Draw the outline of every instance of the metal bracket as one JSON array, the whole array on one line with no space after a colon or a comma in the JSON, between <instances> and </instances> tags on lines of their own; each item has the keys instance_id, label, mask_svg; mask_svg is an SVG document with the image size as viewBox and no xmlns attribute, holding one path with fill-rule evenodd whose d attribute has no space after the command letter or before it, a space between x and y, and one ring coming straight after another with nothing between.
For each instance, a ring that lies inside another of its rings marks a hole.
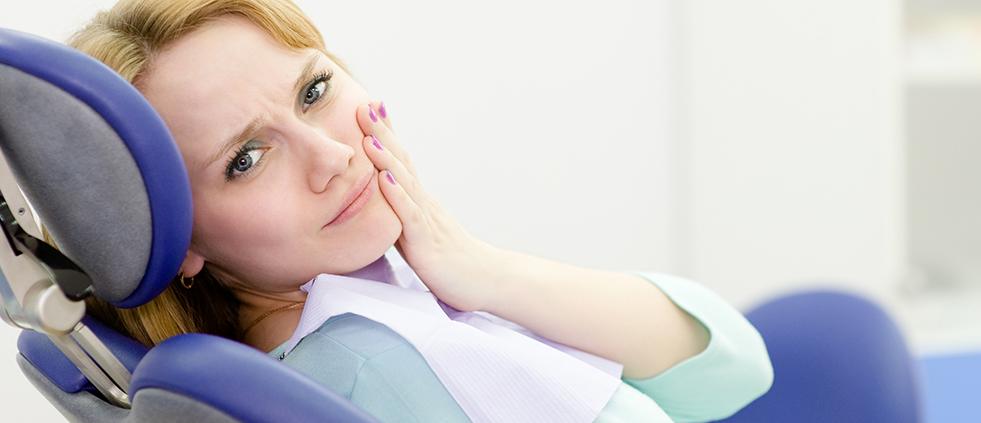
<instances>
[{"instance_id":1,"label":"metal bracket","mask_svg":"<svg viewBox=\"0 0 981 423\"><path fill-rule=\"evenodd\" d=\"M80 321L85 313L85 303L81 301L92 292L91 278L69 258L53 247L39 239L33 215L4 158L0 153L0 231L4 232L0 240L0 318L12 325L45 334L109 401L121 407L129 408L130 373L102 342ZM12 200L9 204L4 196L9 196Z\"/></svg>"},{"instance_id":2,"label":"metal bracket","mask_svg":"<svg viewBox=\"0 0 981 423\"><path fill-rule=\"evenodd\" d=\"M26 295L24 308L33 329L45 334L109 401L121 407L130 408L130 401L128 396L131 374L93 332L81 322L85 309L85 302L69 300L58 286L47 281L46 287L43 283L34 285Z\"/></svg>"},{"instance_id":3,"label":"metal bracket","mask_svg":"<svg viewBox=\"0 0 981 423\"><path fill-rule=\"evenodd\" d=\"M72 332L65 334L47 334L52 341L104 396L108 400L119 407L130 408L131 404L128 394L130 387L131 374L91 331L83 323L78 323L77 327Z\"/></svg>"}]
</instances>

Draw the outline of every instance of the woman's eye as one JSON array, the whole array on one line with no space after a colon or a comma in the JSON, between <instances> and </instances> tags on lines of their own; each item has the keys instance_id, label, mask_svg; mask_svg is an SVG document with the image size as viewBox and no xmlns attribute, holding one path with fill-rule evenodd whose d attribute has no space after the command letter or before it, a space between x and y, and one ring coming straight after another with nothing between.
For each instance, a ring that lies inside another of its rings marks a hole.
<instances>
[{"instance_id":1,"label":"woman's eye","mask_svg":"<svg viewBox=\"0 0 981 423\"><path fill-rule=\"evenodd\" d=\"M306 105L311 105L317 101L324 93L326 89L327 85L327 81L319 81L311 86L307 91L304 98L303 103Z\"/></svg>"},{"instance_id":2,"label":"woman's eye","mask_svg":"<svg viewBox=\"0 0 981 423\"><path fill-rule=\"evenodd\" d=\"M310 106L322 100L323 96L327 95L328 90L330 90L330 82L333 75L333 71L324 71L315 75L306 87L300 97L302 110L306 111Z\"/></svg>"},{"instance_id":3,"label":"woman's eye","mask_svg":"<svg viewBox=\"0 0 981 423\"><path fill-rule=\"evenodd\" d=\"M229 164L226 174L226 180L230 180L249 173L259 161L264 153L264 150L260 149L254 149L238 153Z\"/></svg>"}]
</instances>

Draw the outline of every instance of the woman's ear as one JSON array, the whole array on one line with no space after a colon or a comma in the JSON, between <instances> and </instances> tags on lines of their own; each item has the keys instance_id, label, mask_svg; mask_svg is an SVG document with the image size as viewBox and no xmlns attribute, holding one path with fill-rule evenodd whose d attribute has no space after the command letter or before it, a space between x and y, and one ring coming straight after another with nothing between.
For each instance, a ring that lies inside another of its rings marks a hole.
<instances>
[{"instance_id":1,"label":"woman's ear","mask_svg":"<svg viewBox=\"0 0 981 423\"><path fill-rule=\"evenodd\" d=\"M204 266L205 261L202 256L193 250L189 249L181 266L181 270L185 277L192 277L198 274Z\"/></svg>"}]
</instances>

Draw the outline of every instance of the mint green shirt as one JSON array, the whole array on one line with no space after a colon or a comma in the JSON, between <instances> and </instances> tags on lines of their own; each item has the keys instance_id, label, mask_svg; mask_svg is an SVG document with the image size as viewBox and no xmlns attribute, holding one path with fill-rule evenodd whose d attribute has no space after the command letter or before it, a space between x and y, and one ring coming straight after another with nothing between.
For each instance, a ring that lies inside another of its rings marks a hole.
<instances>
[{"instance_id":1,"label":"mint green shirt","mask_svg":"<svg viewBox=\"0 0 981 423\"><path fill-rule=\"evenodd\" d=\"M663 411L676 422L710 421L728 417L767 391L772 384L773 372L765 346L758 332L740 313L714 293L687 279L662 273L628 272L644 277L665 293L676 305L690 314L705 327L709 335L709 343L705 350L651 378L643 379L622 378L622 383L594 422L610 423L646 421ZM347 313L330 318L317 330L304 337L283 362L348 399L383 422L470 422L468 418L414 347L386 326L354 314ZM277 358L282 356L285 343L267 354Z\"/></svg>"}]
</instances>

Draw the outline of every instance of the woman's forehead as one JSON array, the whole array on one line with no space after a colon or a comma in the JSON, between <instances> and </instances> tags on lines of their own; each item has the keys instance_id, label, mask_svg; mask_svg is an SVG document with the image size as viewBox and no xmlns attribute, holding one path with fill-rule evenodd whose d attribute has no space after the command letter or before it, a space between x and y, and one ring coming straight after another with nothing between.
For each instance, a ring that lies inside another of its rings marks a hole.
<instances>
[{"instance_id":1,"label":"woman's forehead","mask_svg":"<svg viewBox=\"0 0 981 423\"><path fill-rule=\"evenodd\" d=\"M264 31L244 18L234 17L224 17L209 23L175 41L152 59L147 73L141 80L141 88L151 97L178 97L185 101L214 99L216 93L232 94L248 87L262 87L290 84L295 67L300 66L311 51L295 51L280 44Z\"/></svg>"},{"instance_id":2,"label":"woman's forehead","mask_svg":"<svg viewBox=\"0 0 981 423\"><path fill-rule=\"evenodd\" d=\"M281 45L260 28L241 17L223 17L183 36L155 57L147 73L140 81L141 91L165 120L184 151L191 159L205 161L200 155L209 155L212 148L226 138L238 132L262 111L257 106L265 100L278 100L278 97L289 96L297 73L312 53L291 50ZM284 107L289 107L289 102L277 101ZM206 163L193 163L202 167Z\"/></svg>"}]
</instances>

